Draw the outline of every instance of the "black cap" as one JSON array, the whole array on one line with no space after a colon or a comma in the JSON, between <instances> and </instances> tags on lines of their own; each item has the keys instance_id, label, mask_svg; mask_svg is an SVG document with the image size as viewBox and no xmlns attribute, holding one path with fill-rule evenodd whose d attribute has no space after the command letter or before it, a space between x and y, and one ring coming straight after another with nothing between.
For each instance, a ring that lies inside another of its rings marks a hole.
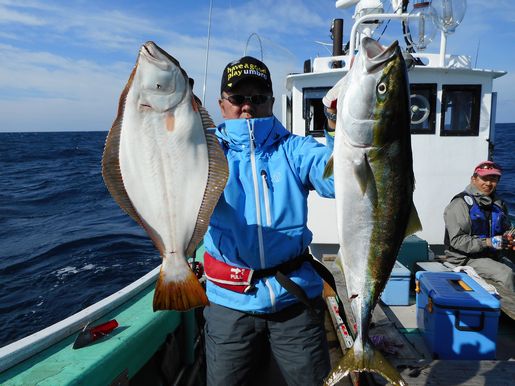
<instances>
[{"instance_id":1,"label":"black cap","mask_svg":"<svg viewBox=\"0 0 515 386\"><path fill-rule=\"evenodd\" d=\"M239 82L244 79L250 80L251 79L261 80L268 91L272 92L272 84L269 70L264 63L253 57L249 56L245 56L238 60L229 63L225 68L222 75L221 86L221 92L230 90Z\"/></svg>"}]
</instances>

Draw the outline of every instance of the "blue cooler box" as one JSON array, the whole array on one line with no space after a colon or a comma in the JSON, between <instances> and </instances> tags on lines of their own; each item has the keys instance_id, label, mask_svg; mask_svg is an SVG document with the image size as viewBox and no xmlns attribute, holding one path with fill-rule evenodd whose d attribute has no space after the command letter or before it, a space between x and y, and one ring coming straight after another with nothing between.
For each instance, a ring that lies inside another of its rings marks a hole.
<instances>
[{"instance_id":1,"label":"blue cooler box","mask_svg":"<svg viewBox=\"0 0 515 386\"><path fill-rule=\"evenodd\" d=\"M382 302L387 305L409 305L409 298L410 272L404 265L397 261L396 261L386 286L381 296Z\"/></svg>"},{"instance_id":2,"label":"blue cooler box","mask_svg":"<svg viewBox=\"0 0 515 386\"><path fill-rule=\"evenodd\" d=\"M405 238L400 248L396 259L412 272L415 272L415 266L417 262L424 261L428 261L429 257L428 252L428 243L424 240L415 235L410 235Z\"/></svg>"},{"instance_id":3,"label":"blue cooler box","mask_svg":"<svg viewBox=\"0 0 515 386\"><path fill-rule=\"evenodd\" d=\"M441 359L495 359L498 324L498 320L500 313L500 301L484 289L465 273L447 272L434 272L418 271L416 275L416 283L417 327L423 335L427 345L434 358Z\"/></svg>"}]
</instances>

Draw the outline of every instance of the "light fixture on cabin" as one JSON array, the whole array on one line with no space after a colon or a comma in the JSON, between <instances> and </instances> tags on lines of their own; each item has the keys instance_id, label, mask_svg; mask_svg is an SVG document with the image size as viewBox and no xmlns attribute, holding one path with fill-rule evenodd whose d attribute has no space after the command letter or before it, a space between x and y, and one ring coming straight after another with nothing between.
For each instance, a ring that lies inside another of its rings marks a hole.
<instances>
[{"instance_id":1,"label":"light fixture on cabin","mask_svg":"<svg viewBox=\"0 0 515 386\"><path fill-rule=\"evenodd\" d=\"M382 2L379 0L362 0L357 3L354 14L353 18L356 20L360 19L360 18L370 14L384 14L384 8ZM381 20L367 20L360 25L358 30L361 35L365 36L372 37L375 30L382 22Z\"/></svg>"},{"instance_id":2,"label":"light fixture on cabin","mask_svg":"<svg viewBox=\"0 0 515 386\"><path fill-rule=\"evenodd\" d=\"M467 6L466 0L433 0L431 5L434 10L434 22L439 29L446 34L453 33L464 17Z\"/></svg>"},{"instance_id":3,"label":"light fixture on cabin","mask_svg":"<svg viewBox=\"0 0 515 386\"><path fill-rule=\"evenodd\" d=\"M409 14L407 22L409 32L407 36L410 43L418 50L422 51L431 43L435 36L436 32L436 25L434 24L435 12L431 5L431 1L423 0L414 0L413 9Z\"/></svg>"}]
</instances>

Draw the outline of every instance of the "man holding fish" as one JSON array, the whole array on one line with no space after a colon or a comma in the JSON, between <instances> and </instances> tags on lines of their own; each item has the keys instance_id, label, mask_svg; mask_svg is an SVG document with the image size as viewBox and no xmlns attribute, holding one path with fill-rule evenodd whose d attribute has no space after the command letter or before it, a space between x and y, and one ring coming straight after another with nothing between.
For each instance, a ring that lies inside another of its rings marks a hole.
<instances>
[{"instance_id":1,"label":"man holding fish","mask_svg":"<svg viewBox=\"0 0 515 386\"><path fill-rule=\"evenodd\" d=\"M294 136L272 114L274 100L269 70L264 63L250 56L228 64L222 76L220 106L225 122L212 132L214 124L191 90L192 83L179 61L150 40L140 48L136 64L120 97L118 112L107 138L102 161L102 173L108 190L122 209L144 228L161 254L162 262L154 296L153 310L186 310L205 305L208 383L215 385L240 385L249 383L259 374L261 357L268 360L270 348L288 384L318 385L322 383L330 368L324 325L323 276L329 274L307 251L313 235L307 227L307 199L310 189L325 197L334 197L333 180L321 178L332 149L332 136L326 146L309 137ZM206 252L204 261L207 280L207 296L187 262L203 238Z\"/></svg>"},{"instance_id":2,"label":"man holding fish","mask_svg":"<svg viewBox=\"0 0 515 386\"><path fill-rule=\"evenodd\" d=\"M207 283L207 293L210 304L204 311L205 319L207 378L209 385L234 385L249 384L262 372L271 351L284 377L288 384L320 385L328 374L330 366L324 327L324 302L322 298L323 281L317 272L318 267L307 250L313 235L307 227L307 199L310 189L325 197L334 197L333 179L323 179L322 174L332 150L332 137L328 139L328 147L309 137L296 136L287 131L272 113L274 100L270 73L266 65L253 57L246 56L227 65L223 72L219 105L225 121L215 131L228 161L229 175L227 185L213 213L204 241L206 252L204 260Z\"/></svg>"},{"instance_id":3,"label":"man holding fish","mask_svg":"<svg viewBox=\"0 0 515 386\"><path fill-rule=\"evenodd\" d=\"M163 259L154 297L153 310L186 310L204 305L207 369L207 380L209 385L242 385L254 382L270 349L287 383L291 385L320 385L328 375L330 366L323 321L325 306L322 296L323 279L330 283L333 279L326 269L308 253L313 234L307 227L307 196L312 189L324 197L336 198L336 213L340 242L340 258L357 327L356 342L325 382L333 384L350 371L372 371L381 374L394 385L405 385L395 369L373 348L368 336L371 314L388 279L404 236L421 228L412 200L414 185L409 127L408 81L405 64L397 42L385 48L372 39L364 38L356 61L347 75L328 92L323 104L338 109L334 138L327 134L327 146L310 137L296 136L287 131L272 113L274 100L270 72L264 63L248 55L228 64L223 71L219 103L224 121L213 133L207 129L214 126L206 111L195 99L187 74L178 61L154 43L149 41L141 47L136 64L120 97L118 114L108 135L102 161L102 172L106 185L116 202L148 233ZM187 263L203 238L206 252L204 258L208 297Z\"/></svg>"}]
</instances>

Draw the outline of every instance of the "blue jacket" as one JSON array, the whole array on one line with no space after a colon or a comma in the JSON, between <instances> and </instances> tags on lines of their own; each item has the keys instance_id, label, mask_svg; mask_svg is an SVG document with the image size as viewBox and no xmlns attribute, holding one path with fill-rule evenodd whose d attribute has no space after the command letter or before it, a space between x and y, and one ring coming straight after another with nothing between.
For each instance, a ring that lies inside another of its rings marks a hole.
<instances>
[{"instance_id":1,"label":"blue jacket","mask_svg":"<svg viewBox=\"0 0 515 386\"><path fill-rule=\"evenodd\" d=\"M309 191L314 189L323 197L334 197L333 178L322 179L323 171L332 151L333 139L328 137L328 146L319 143L312 137L301 137L289 133L274 116L268 118L228 120L217 128L216 132L227 158L229 166L229 178L225 189L214 211L204 240L205 250L217 259L234 266L257 269L270 268L302 254L312 241L312 233L307 227L307 199ZM211 282L207 281L207 294L210 301L223 306L247 312L260 313L274 312L299 301L279 284L274 277L259 279L250 293L242 294L222 288ZM309 263L304 263L300 269L289 274L289 278L304 289L310 299L322 294L323 282Z\"/></svg>"}]
</instances>

